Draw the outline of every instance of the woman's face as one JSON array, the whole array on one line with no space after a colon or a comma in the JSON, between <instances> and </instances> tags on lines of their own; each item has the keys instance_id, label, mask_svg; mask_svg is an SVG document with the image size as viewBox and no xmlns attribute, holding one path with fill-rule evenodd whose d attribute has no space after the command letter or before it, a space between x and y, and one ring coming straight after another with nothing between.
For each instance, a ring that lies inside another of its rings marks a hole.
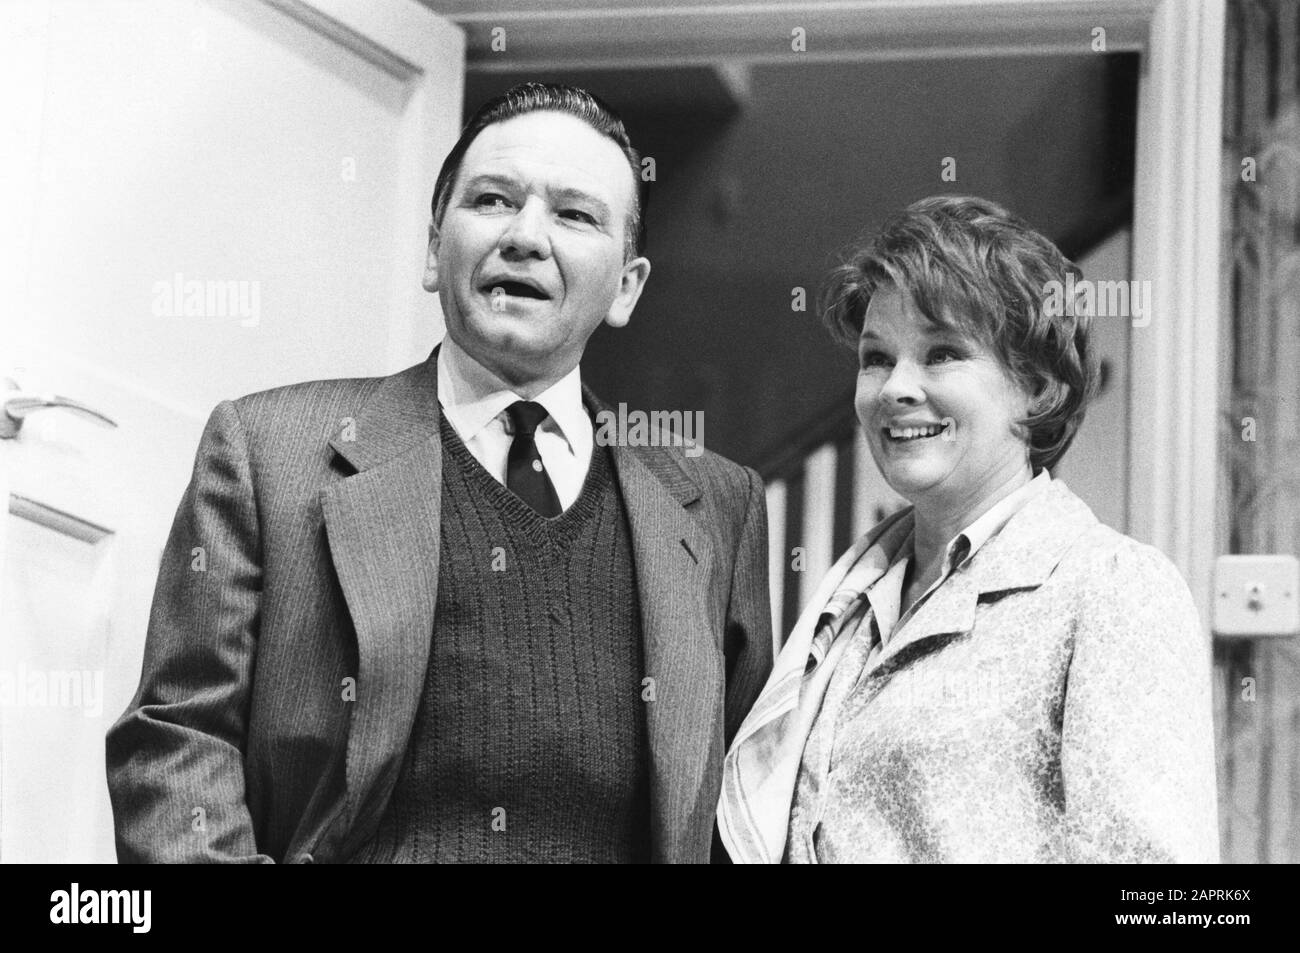
<instances>
[{"instance_id":1,"label":"woman's face","mask_svg":"<svg viewBox=\"0 0 1300 953\"><path fill-rule=\"evenodd\" d=\"M1014 425L1027 414L1028 398L986 346L930 323L907 296L893 288L881 288L870 301L859 342L859 369L855 407L877 466L890 486L911 503L962 510L977 505L1020 472L1029 472L1028 447Z\"/></svg>"}]
</instances>

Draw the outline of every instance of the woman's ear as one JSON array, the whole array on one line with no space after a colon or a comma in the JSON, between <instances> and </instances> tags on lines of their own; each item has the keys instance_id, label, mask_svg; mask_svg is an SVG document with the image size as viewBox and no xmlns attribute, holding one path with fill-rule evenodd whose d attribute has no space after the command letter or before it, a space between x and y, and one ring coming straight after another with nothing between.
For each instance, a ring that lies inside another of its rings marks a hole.
<instances>
[{"instance_id":1,"label":"woman's ear","mask_svg":"<svg viewBox=\"0 0 1300 953\"><path fill-rule=\"evenodd\" d=\"M1032 393L1027 398L1027 411L1030 416L1038 416L1051 406L1057 397L1055 384L1060 383L1050 380L1040 380Z\"/></svg>"}]
</instances>

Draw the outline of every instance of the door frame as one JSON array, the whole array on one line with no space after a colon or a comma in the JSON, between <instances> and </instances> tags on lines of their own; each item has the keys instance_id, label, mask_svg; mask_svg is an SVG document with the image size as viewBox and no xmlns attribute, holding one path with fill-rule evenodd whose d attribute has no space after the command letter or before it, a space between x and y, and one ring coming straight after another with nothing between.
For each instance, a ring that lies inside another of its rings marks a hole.
<instances>
[{"instance_id":1,"label":"door frame","mask_svg":"<svg viewBox=\"0 0 1300 953\"><path fill-rule=\"evenodd\" d=\"M1133 226L1133 278L1151 280L1156 300L1149 323L1131 328L1128 495L1129 534L1164 551L1185 577L1201 614L1208 642L1213 564L1218 547L1218 415L1221 404L1220 187L1225 0L915 0L692 4L644 8L537 10L526 0L512 1L491 12L448 15L466 30L470 71L575 70L696 65L711 67L740 102L747 93L746 70L754 64L790 63L793 55L811 63L1078 53L1090 50L1096 28L1105 29L1105 51L1141 53ZM806 51L792 52L790 38L795 27L805 30ZM492 51L494 30L505 30L508 54Z\"/></svg>"}]
</instances>

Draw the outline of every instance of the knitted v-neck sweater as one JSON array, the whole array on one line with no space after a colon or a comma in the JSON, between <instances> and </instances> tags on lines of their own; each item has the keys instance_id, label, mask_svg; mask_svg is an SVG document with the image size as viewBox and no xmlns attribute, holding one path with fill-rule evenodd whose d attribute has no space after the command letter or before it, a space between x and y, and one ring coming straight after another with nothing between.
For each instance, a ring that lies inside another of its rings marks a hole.
<instances>
[{"instance_id":1,"label":"knitted v-neck sweater","mask_svg":"<svg viewBox=\"0 0 1300 953\"><path fill-rule=\"evenodd\" d=\"M642 632L629 529L607 448L596 447L580 497L557 518L542 517L483 469L444 417L441 549L436 616L423 694L398 780L374 839L353 857L354 862L620 862L649 860L650 834L645 703L642 699Z\"/></svg>"}]
</instances>

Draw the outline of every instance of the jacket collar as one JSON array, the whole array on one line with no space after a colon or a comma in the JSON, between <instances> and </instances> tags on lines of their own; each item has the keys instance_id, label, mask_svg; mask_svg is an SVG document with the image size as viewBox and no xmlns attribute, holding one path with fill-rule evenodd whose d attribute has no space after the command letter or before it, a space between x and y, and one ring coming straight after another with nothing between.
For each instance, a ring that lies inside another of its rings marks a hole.
<instances>
[{"instance_id":1,"label":"jacket collar","mask_svg":"<svg viewBox=\"0 0 1300 953\"><path fill-rule=\"evenodd\" d=\"M382 378L356 416L342 418L329 445L358 472L375 468L429 441L439 439L440 413L437 395L436 348L425 361L389 377Z\"/></svg>"},{"instance_id":2,"label":"jacket collar","mask_svg":"<svg viewBox=\"0 0 1300 953\"><path fill-rule=\"evenodd\" d=\"M348 856L374 832L401 765L423 687L436 604L440 549L441 463L435 357L380 381L353 417L344 417L329 446L357 472L322 489L320 499L330 553L356 634L357 650L356 696L352 706L347 744L345 809L340 815L341 856Z\"/></svg>"},{"instance_id":3,"label":"jacket collar","mask_svg":"<svg viewBox=\"0 0 1300 953\"><path fill-rule=\"evenodd\" d=\"M702 496L700 487L688 471L681 448L662 438L658 447L614 445L610 448L631 534L642 625L644 672L642 699L646 701L651 797L651 835L655 862L708 862L723 755L724 684L723 651L718 635L725 626L720 600L709 599L710 586L718 573L712 538L693 511ZM584 398L595 415L614 412L584 386Z\"/></svg>"},{"instance_id":4,"label":"jacket collar","mask_svg":"<svg viewBox=\"0 0 1300 953\"><path fill-rule=\"evenodd\" d=\"M671 436L662 432L657 435L660 445L656 447L634 446L615 446L613 450L616 461L622 461L627 465L633 460L651 474L682 507L689 506L701 498L701 489L689 472L680 449L672 446ZM616 415L616 411L598 398L584 383L582 389L585 404L590 408L594 417L601 414Z\"/></svg>"},{"instance_id":5,"label":"jacket collar","mask_svg":"<svg viewBox=\"0 0 1300 953\"><path fill-rule=\"evenodd\" d=\"M1045 489L1030 500L965 565L957 569L887 644L881 658L882 663L900 654L904 650L934 636L967 632L974 626L977 604L985 595L1037 587L1046 582L1073 541L1099 522L1088 506L1068 489L1063 481L1053 480Z\"/></svg>"}]
</instances>

